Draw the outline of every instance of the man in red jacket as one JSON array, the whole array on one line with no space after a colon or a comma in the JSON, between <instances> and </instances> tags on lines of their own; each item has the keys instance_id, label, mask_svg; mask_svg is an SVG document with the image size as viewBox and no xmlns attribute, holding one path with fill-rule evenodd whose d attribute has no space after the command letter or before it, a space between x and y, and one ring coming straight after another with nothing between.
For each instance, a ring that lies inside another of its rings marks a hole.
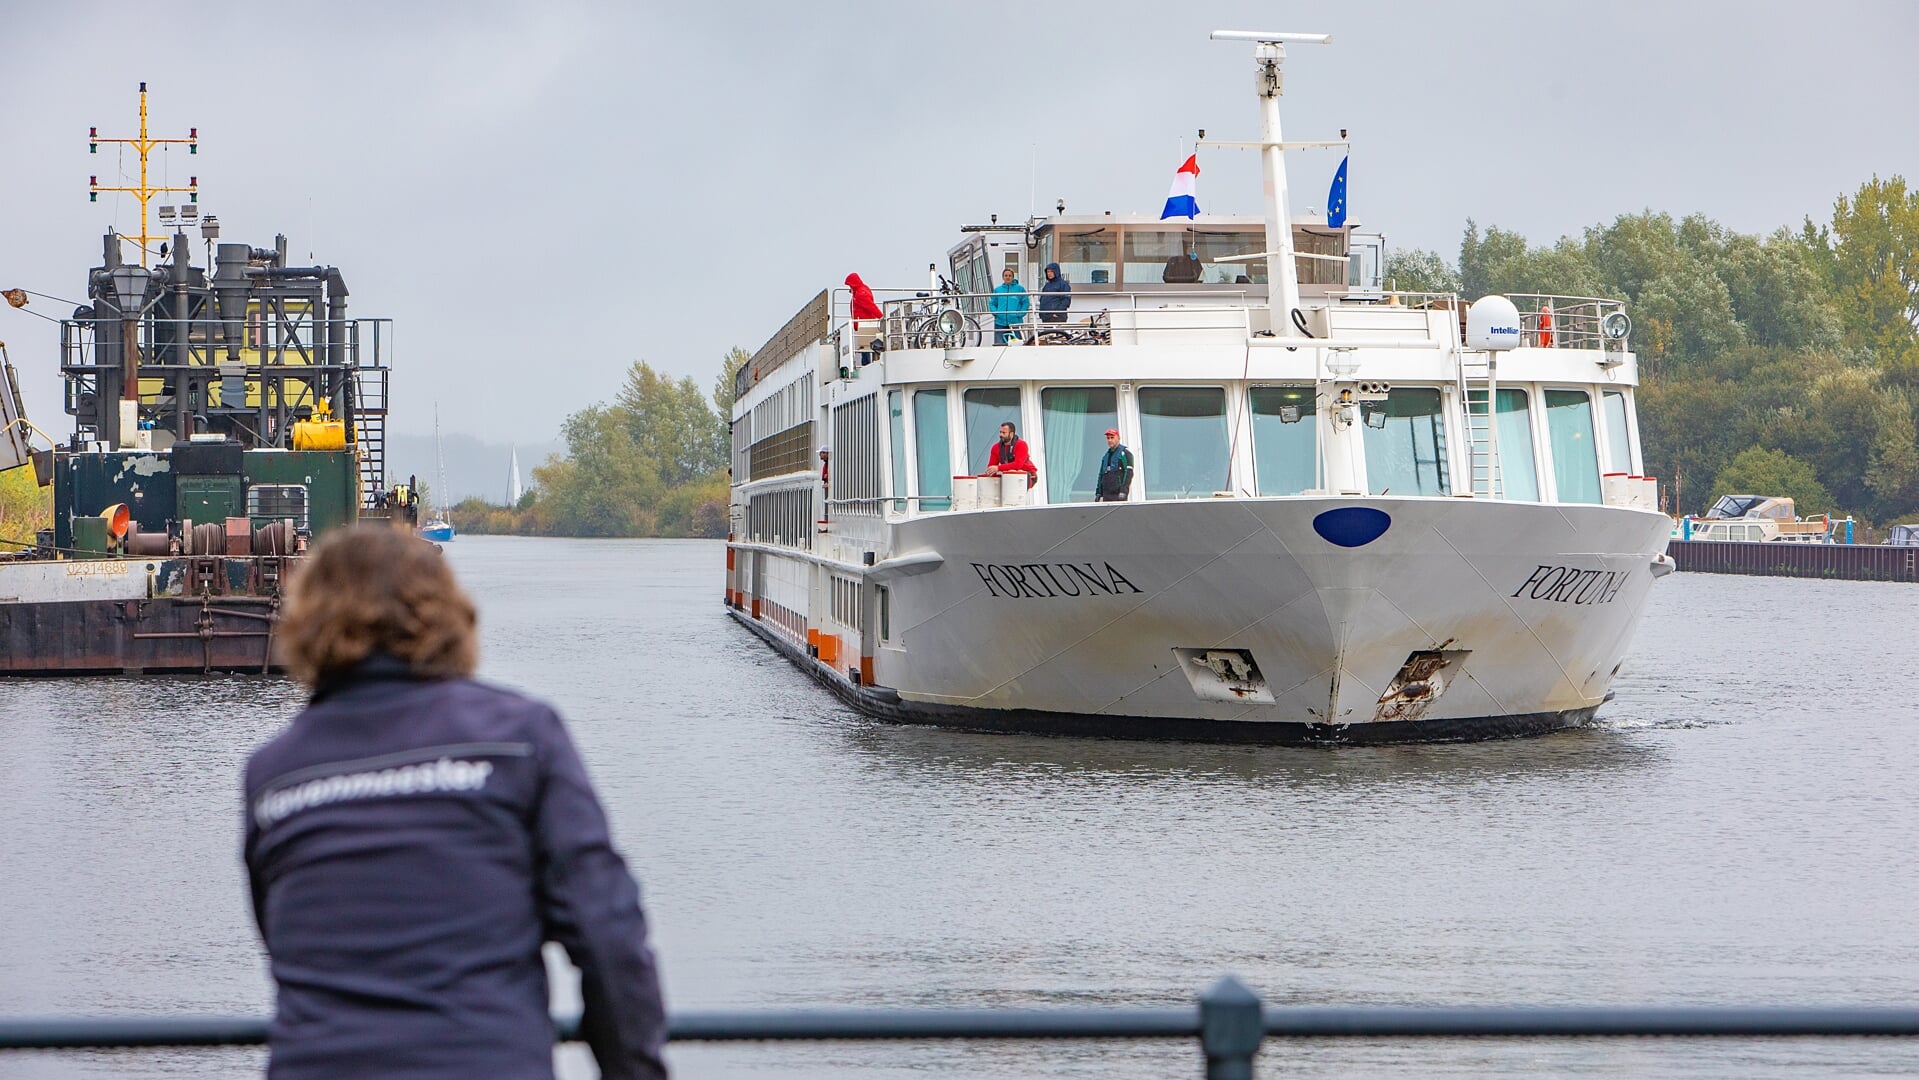
<instances>
[{"instance_id":1,"label":"man in red jacket","mask_svg":"<svg viewBox=\"0 0 1919 1080\"><path fill-rule=\"evenodd\" d=\"M1009 421L1000 426L999 439L991 449L985 475L997 476L1003 473L1022 472L1028 474L1028 488L1035 486L1037 479L1037 469L1030 457L1028 446L1024 440L1017 437L1015 425Z\"/></svg>"}]
</instances>

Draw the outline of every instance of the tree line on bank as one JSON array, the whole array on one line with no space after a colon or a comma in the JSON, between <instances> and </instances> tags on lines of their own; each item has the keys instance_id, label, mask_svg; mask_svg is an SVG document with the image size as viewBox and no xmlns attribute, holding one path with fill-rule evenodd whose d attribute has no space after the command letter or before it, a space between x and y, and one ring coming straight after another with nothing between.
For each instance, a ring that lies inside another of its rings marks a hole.
<instances>
[{"instance_id":1,"label":"tree line on bank","mask_svg":"<svg viewBox=\"0 0 1919 1080\"><path fill-rule=\"evenodd\" d=\"M1836 201L1830 221L1756 236L1736 233L1699 214L1680 218L1647 210L1537 248L1517 234L1468 221L1456 265L1431 252L1414 250L1389 258L1387 274L1401 290L1457 292L1470 299L1491 293L1524 292L1623 299L1633 319L1632 346L1639 360L1638 414L1645 464L1673 513L1703 513L1720 494L1739 493L1792 496L1800 513L1848 514L1882 525L1919 516L1919 195L1900 178L1874 178Z\"/></svg>"},{"instance_id":2,"label":"tree line on bank","mask_svg":"<svg viewBox=\"0 0 1919 1080\"><path fill-rule=\"evenodd\" d=\"M1658 478L1668 512L1701 514L1723 493L1792 496L1801 514L1826 512L1881 525L1919 517L1919 194L1901 178L1874 178L1836 201L1830 220L1759 236L1737 233L1699 214L1679 218L1647 210L1538 247L1516 233L1467 221L1456 263L1423 249L1395 253L1386 266L1394 289L1462 294L1541 293L1624 299L1635 323L1631 343L1640 361L1638 412L1646 470ZM492 507L473 499L455 508L453 522L464 531L583 536L720 536L726 531L728 436L733 374L748 355L737 347L726 356L709 401L690 377L675 383L636 362L615 401L576 412L562 428L568 452L534 471L535 486L516 508Z\"/></svg>"},{"instance_id":3,"label":"tree line on bank","mask_svg":"<svg viewBox=\"0 0 1919 1080\"><path fill-rule=\"evenodd\" d=\"M730 436L728 422L733 400L733 375L750 355L736 347L725 356L710 396L689 376L673 382L642 361L633 364L613 401L594 405L568 417L560 429L567 450L533 470L533 484L514 507L500 507L472 497L449 509L449 519L459 532L590 537L723 537L728 525Z\"/></svg>"}]
</instances>

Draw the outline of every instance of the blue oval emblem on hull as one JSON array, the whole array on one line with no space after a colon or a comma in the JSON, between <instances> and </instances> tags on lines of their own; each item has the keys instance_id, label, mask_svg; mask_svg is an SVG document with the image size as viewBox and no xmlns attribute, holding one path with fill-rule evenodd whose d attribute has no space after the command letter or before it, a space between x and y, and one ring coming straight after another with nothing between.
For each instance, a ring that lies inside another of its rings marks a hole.
<instances>
[{"instance_id":1,"label":"blue oval emblem on hull","mask_svg":"<svg viewBox=\"0 0 1919 1080\"><path fill-rule=\"evenodd\" d=\"M1378 509L1359 506L1350 506L1324 511L1313 519L1313 528L1324 539L1341 547L1354 548L1371 543L1386 532L1392 524L1390 515Z\"/></svg>"}]
</instances>

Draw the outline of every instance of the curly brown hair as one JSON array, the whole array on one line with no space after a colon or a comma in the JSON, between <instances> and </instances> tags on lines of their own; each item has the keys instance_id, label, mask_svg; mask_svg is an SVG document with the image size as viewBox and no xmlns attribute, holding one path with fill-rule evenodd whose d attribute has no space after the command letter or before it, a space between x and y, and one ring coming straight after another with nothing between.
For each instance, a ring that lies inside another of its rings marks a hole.
<instances>
[{"instance_id":1,"label":"curly brown hair","mask_svg":"<svg viewBox=\"0 0 1919 1080\"><path fill-rule=\"evenodd\" d=\"M476 610L437 547L389 524L368 523L337 530L319 540L292 578L278 632L281 659L291 674L308 686L348 670L378 651L405 661L418 674L430 677L470 676L477 663Z\"/></svg>"}]
</instances>

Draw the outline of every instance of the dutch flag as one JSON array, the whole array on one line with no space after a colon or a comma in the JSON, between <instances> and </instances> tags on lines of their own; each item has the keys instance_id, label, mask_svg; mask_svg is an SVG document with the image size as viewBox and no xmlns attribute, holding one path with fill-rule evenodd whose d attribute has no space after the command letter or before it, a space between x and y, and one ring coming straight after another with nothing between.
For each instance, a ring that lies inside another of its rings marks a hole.
<instances>
[{"instance_id":1,"label":"dutch flag","mask_svg":"<svg viewBox=\"0 0 1919 1080\"><path fill-rule=\"evenodd\" d=\"M1200 171L1194 154L1177 170L1160 220L1181 216L1193 219L1200 212L1196 199L1196 182Z\"/></svg>"}]
</instances>

